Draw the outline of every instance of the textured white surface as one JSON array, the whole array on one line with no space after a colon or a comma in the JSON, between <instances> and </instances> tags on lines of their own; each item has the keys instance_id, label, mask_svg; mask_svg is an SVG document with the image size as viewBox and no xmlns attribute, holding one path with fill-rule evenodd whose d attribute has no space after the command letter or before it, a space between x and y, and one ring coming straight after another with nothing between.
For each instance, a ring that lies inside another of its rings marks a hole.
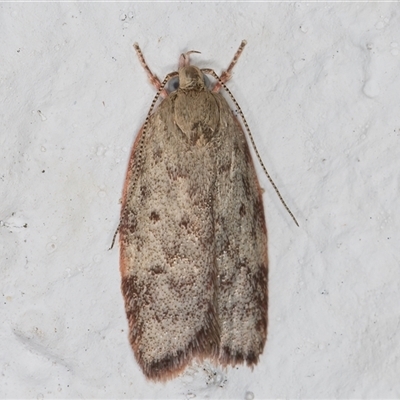
<instances>
[{"instance_id":1,"label":"textured white surface","mask_svg":"<svg viewBox=\"0 0 400 400\"><path fill-rule=\"evenodd\" d=\"M0 398L240 398L392 398L400 396L400 315L399 176L400 10L397 3L224 3L59 3L0 3L1 112L0 157L0 233L1 259ZM107 251L119 218L119 203L130 147L145 117L154 94L131 46L137 40L151 67L160 78L176 68L179 54L192 48L203 53L192 58L197 65L221 71L228 64L242 38L249 41L229 85L243 109L266 165L301 226L296 228L258 167L264 188L270 253L269 298L269 338L261 361L253 372L244 367L223 371L193 366L185 375L165 385L146 382L129 348L118 266L118 248Z\"/></svg>"}]
</instances>

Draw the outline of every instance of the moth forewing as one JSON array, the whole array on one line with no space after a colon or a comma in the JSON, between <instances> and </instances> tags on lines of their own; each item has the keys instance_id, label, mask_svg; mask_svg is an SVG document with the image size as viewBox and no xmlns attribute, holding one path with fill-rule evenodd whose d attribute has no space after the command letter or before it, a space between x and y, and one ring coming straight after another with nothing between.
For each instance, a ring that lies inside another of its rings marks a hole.
<instances>
[{"instance_id":1,"label":"moth forewing","mask_svg":"<svg viewBox=\"0 0 400 400\"><path fill-rule=\"evenodd\" d=\"M167 81L178 73L172 73L161 83L149 69L139 48L135 46L140 60L157 92L145 122L138 135L133 146L124 187L120 224L120 260L123 292L130 332L129 337L136 358L145 375L152 380L164 380L174 377L195 359L209 359L224 366L245 363L251 367L257 363L264 347L267 330L267 286L268 270L267 239L262 194L243 129L219 90L231 76L231 71L243 49L243 42L227 71L223 73L212 90L208 89L202 70L190 64L189 52L180 57L179 88L169 93L165 88ZM154 107L160 95L165 97L158 106Z\"/></svg>"}]
</instances>

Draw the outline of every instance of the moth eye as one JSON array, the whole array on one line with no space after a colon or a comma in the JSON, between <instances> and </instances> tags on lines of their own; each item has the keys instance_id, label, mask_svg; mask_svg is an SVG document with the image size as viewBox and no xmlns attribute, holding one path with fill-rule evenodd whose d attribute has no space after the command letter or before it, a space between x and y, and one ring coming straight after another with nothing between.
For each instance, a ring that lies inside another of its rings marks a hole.
<instances>
[{"instance_id":1,"label":"moth eye","mask_svg":"<svg viewBox=\"0 0 400 400\"><path fill-rule=\"evenodd\" d=\"M168 81L167 86L167 91L170 92L176 91L179 87L179 77L177 76L175 76Z\"/></svg>"},{"instance_id":2,"label":"moth eye","mask_svg":"<svg viewBox=\"0 0 400 400\"><path fill-rule=\"evenodd\" d=\"M212 85L210 80L206 74L203 74L203 78L204 84L208 89L211 89Z\"/></svg>"}]
</instances>

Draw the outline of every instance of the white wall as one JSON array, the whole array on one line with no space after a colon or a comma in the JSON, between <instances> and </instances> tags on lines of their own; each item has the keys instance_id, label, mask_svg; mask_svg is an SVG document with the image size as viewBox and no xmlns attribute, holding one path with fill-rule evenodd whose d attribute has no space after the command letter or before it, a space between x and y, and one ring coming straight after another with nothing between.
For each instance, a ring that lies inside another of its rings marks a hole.
<instances>
[{"instance_id":1,"label":"white wall","mask_svg":"<svg viewBox=\"0 0 400 400\"><path fill-rule=\"evenodd\" d=\"M400 86L400 7L395 3L4 3L0 4L0 88L1 92L0 169L1 324L0 333L0 397L7 398L260 398L392 398L400 396L399 302L400 298L399 194ZM147 383L135 361L127 339L127 326L120 287L118 246L108 251L119 217L119 201L131 145L155 94L131 46L137 40L151 68L161 78L176 69L179 53L192 49L202 51L191 59L198 65L220 71L226 68L242 38L249 42L228 84L243 109L264 162L301 226L296 228L257 164L265 199L270 255L269 292L269 337L261 361L252 373L246 366L227 370L195 365L168 385Z\"/></svg>"}]
</instances>

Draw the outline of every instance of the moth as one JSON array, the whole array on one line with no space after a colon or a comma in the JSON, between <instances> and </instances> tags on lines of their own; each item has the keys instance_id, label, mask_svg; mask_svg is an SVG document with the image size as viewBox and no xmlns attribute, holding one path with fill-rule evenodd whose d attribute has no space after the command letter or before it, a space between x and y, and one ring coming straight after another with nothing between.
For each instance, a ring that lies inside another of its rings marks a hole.
<instances>
[{"instance_id":1,"label":"moth","mask_svg":"<svg viewBox=\"0 0 400 400\"><path fill-rule=\"evenodd\" d=\"M129 339L136 359L146 377L155 381L163 381L176 377L195 359L200 361L207 359L222 366L233 366L244 363L251 367L256 365L264 348L267 334L268 282L267 234L261 188L256 173L243 128L220 91L222 87L231 94L225 84L231 77L232 70L247 43L243 40L229 67L220 77L211 69L200 69L190 63L190 51L180 56L178 71L170 73L162 82L151 72L138 45L134 46L140 61L157 92L146 119L135 140L130 157L123 193L119 228L121 285L129 327ZM233 99L235 106L243 116L237 102ZM211 85L207 75L216 80Z\"/></svg>"}]
</instances>

